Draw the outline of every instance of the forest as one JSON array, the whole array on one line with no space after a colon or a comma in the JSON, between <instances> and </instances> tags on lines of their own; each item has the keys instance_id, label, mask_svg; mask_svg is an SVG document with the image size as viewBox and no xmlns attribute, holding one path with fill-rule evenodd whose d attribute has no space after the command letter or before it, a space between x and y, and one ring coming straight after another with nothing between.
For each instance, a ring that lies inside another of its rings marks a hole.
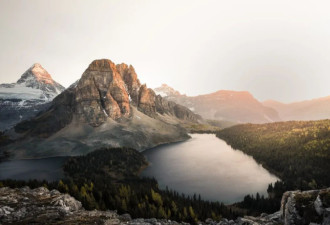
<instances>
[{"instance_id":1,"label":"forest","mask_svg":"<svg viewBox=\"0 0 330 225\"><path fill-rule=\"evenodd\" d=\"M202 196L198 195L188 196L169 189L160 189L156 180L139 176L140 172L149 164L142 154L132 149L126 148L106 148L100 149L83 156L70 157L63 166L66 178L56 182L39 181L35 180L27 181L4 180L0 182L0 186L21 187L26 185L32 188L42 186L68 193L80 201L86 209L117 210L119 214L128 213L134 218L140 217L149 218L163 218L194 223L210 218L217 220L223 217L230 219L247 213L251 215L258 215L262 212L271 213L279 209L282 195L285 191L299 189L303 190L330 187L330 166L329 162L330 156L330 119L320 121L309 121L305 122L295 121L266 124L250 124L238 125L216 132L216 136L224 140L235 149L239 149L249 155L253 156L255 160L267 169L278 176L281 180L269 185L267 191L269 196L262 196L258 193L252 193L246 196L243 201L228 207L221 203L202 200ZM3 140L7 141L4 136Z\"/></svg>"},{"instance_id":2,"label":"forest","mask_svg":"<svg viewBox=\"0 0 330 225\"><path fill-rule=\"evenodd\" d=\"M26 182L22 181L7 180L1 181L0 186L21 187L26 185L32 188L42 186L52 189L57 189L64 193L68 193L80 201L86 209L117 210L119 214L128 213L134 218L142 217L145 218L164 218L179 221L183 221L196 224L199 221L205 221L208 217L219 221L222 217L229 218L235 218L241 214L227 207L223 203L204 201L200 195L187 196L167 188L164 190L160 189L156 180L152 178L143 178L139 177L139 173L147 164L147 162L142 154L132 149L124 148L105 148L92 152L85 156L70 157L66 162L64 166L64 170L67 178L56 182L39 181L35 180Z\"/></svg>"},{"instance_id":3,"label":"forest","mask_svg":"<svg viewBox=\"0 0 330 225\"><path fill-rule=\"evenodd\" d=\"M240 205L247 208L254 209L272 208L272 202L276 202L274 209L279 208L280 198L285 191L297 189L304 190L323 188L330 186L330 120L321 120L319 121L298 121L280 122L265 124L249 124L237 125L217 132L216 136L224 140L235 149L238 149L251 156L259 163L268 170L278 176L282 180L268 187L268 198L264 198L248 195Z\"/></svg>"}]
</instances>

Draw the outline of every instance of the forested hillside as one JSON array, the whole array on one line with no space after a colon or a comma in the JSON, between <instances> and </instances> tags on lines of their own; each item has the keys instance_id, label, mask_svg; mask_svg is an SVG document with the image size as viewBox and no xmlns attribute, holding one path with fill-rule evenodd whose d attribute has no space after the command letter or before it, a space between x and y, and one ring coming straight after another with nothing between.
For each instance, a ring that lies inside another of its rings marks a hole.
<instances>
[{"instance_id":1,"label":"forested hillside","mask_svg":"<svg viewBox=\"0 0 330 225\"><path fill-rule=\"evenodd\" d=\"M247 196L242 205L246 208L262 209L267 205L271 205L275 201L278 206L280 202L280 197L284 191L297 189L304 190L330 187L330 120L322 120L318 121L297 121L281 122L265 124L247 124L234 126L220 131L216 133L217 137L221 138L234 148L242 151L249 155L253 156L255 160L283 180L269 186L267 190L271 201L262 199L258 196L254 198L251 196Z\"/></svg>"},{"instance_id":2,"label":"forested hillside","mask_svg":"<svg viewBox=\"0 0 330 225\"><path fill-rule=\"evenodd\" d=\"M304 122L300 121L294 122L282 122L258 125L252 124L239 125L217 132L217 137L221 138L236 149L239 149L255 158L260 163L277 175L284 181L292 183L295 187L303 189L320 188L330 186L330 129L330 120L321 120L319 121L312 121Z\"/></svg>"}]
</instances>

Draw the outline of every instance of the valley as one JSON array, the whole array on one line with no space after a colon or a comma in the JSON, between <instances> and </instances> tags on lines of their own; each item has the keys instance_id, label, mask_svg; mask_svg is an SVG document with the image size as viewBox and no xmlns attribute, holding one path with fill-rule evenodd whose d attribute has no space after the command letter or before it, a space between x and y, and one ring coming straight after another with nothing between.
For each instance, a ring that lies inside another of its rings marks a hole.
<instances>
[{"instance_id":1,"label":"valley","mask_svg":"<svg viewBox=\"0 0 330 225\"><path fill-rule=\"evenodd\" d=\"M209 0L201 1L181 0L177 1L145 0L46 0L5 0L0 3L0 225L277 225L330 225L330 27L330 1L317 1Z\"/></svg>"},{"instance_id":2,"label":"valley","mask_svg":"<svg viewBox=\"0 0 330 225\"><path fill-rule=\"evenodd\" d=\"M257 100L249 92L222 91L194 97L183 95L166 85L153 90L140 83L134 68L124 63L116 64L106 58L92 61L79 80L66 89L59 91L57 84L39 64L35 64L23 75L17 84L2 85L0 89L3 97L1 110L9 119L1 119L11 124L1 124L7 127L0 133L0 186L19 188L26 185L32 188L43 186L71 195L81 202L84 209L117 210L121 214L128 213L133 217L168 219L196 224L209 218L218 222L223 218L238 220L241 216L250 215L256 216L268 212L276 225L279 219L277 210L281 207L281 201L286 191L329 188L329 149L330 125L328 120L275 122L284 119L282 108L267 106ZM29 93L41 93L48 98L41 100L28 100L23 98ZM17 87L29 92L24 94L17 93ZM315 221L320 219L312 208ZM17 95L20 99L10 99Z\"/></svg>"}]
</instances>

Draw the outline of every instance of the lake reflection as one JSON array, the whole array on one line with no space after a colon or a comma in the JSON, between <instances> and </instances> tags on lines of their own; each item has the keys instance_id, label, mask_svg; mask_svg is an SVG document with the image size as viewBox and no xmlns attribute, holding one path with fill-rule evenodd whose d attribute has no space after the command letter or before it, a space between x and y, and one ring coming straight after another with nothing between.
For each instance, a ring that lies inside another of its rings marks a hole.
<instances>
[{"instance_id":1,"label":"lake reflection","mask_svg":"<svg viewBox=\"0 0 330 225\"><path fill-rule=\"evenodd\" d=\"M7 161L0 163L0 180L5 179L10 179L25 180L34 179L52 181L58 180L64 177L64 173L62 169L63 164L68 157L51 157L53 158L35 159L18 160L12 161Z\"/></svg>"},{"instance_id":2,"label":"lake reflection","mask_svg":"<svg viewBox=\"0 0 330 225\"><path fill-rule=\"evenodd\" d=\"M274 182L279 179L270 173L260 165L251 157L238 150L234 150L222 140L211 134L191 134L192 139L180 143L165 145L144 151L143 153L151 164L142 172L142 176L155 177L159 183L161 188L168 187L182 193L189 194L200 193L203 199L221 201L228 204L242 200L246 194L254 194L257 192L267 195L266 191L269 183Z\"/></svg>"}]
</instances>

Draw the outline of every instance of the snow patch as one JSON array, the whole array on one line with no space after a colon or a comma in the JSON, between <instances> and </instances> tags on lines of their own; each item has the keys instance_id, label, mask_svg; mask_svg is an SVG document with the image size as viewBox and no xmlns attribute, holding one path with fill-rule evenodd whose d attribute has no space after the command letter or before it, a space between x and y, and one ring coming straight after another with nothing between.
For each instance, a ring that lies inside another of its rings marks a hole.
<instances>
[{"instance_id":1,"label":"snow patch","mask_svg":"<svg viewBox=\"0 0 330 225\"><path fill-rule=\"evenodd\" d=\"M104 114L108 117L109 117L109 116L105 110L103 109Z\"/></svg>"},{"instance_id":2,"label":"snow patch","mask_svg":"<svg viewBox=\"0 0 330 225\"><path fill-rule=\"evenodd\" d=\"M18 106L22 107L22 105L23 107L26 100L23 100L19 102Z\"/></svg>"},{"instance_id":3,"label":"snow patch","mask_svg":"<svg viewBox=\"0 0 330 225\"><path fill-rule=\"evenodd\" d=\"M36 89L28 87L21 85L15 85L14 87L10 88L6 88L0 87L0 98L3 99L19 99L26 100L37 99L41 99L41 96L43 96L43 91L39 89Z\"/></svg>"}]
</instances>

